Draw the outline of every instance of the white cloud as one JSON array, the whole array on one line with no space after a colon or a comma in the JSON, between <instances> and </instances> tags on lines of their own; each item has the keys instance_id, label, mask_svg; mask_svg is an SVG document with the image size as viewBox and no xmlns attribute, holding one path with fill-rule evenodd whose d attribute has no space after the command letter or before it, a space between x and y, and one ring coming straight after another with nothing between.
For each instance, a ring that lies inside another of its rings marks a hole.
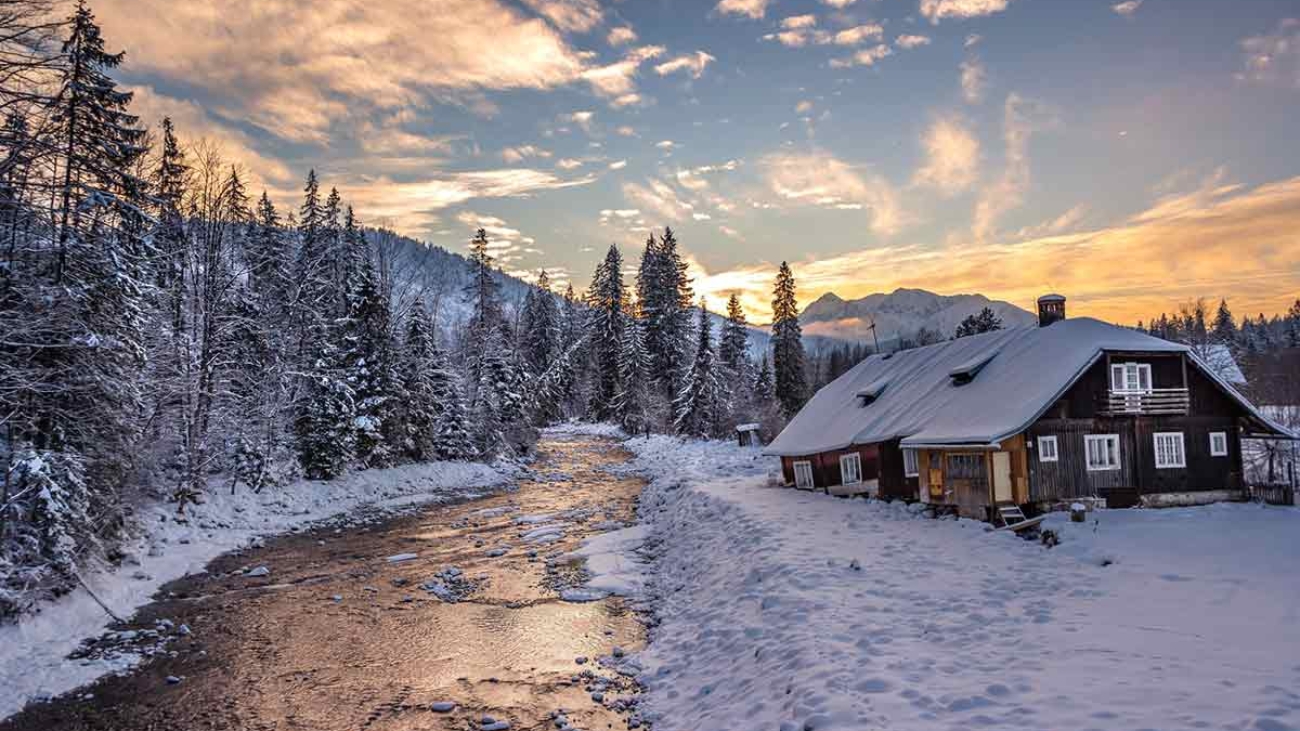
<instances>
[{"instance_id":1,"label":"white cloud","mask_svg":"<svg viewBox=\"0 0 1300 731\"><path fill-rule=\"evenodd\" d=\"M1009 4L1010 0L920 0L919 9L920 14L934 24L938 24L942 19L964 19L995 14L1004 11Z\"/></svg>"},{"instance_id":2,"label":"white cloud","mask_svg":"<svg viewBox=\"0 0 1300 731\"><path fill-rule=\"evenodd\" d=\"M811 111L813 107L812 101L804 100L798 103L795 107L795 112L799 114L805 114Z\"/></svg>"},{"instance_id":3,"label":"white cloud","mask_svg":"<svg viewBox=\"0 0 1300 731\"><path fill-rule=\"evenodd\" d=\"M910 34L899 35L895 40L895 45L900 48L905 49L913 49L921 46L928 45L932 42L929 36Z\"/></svg>"},{"instance_id":4,"label":"white cloud","mask_svg":"<svg viewBox=\"0 0 1300 731\"><path fill-rule=\"evenodd\" d=\"M487 90L550 89L574 82L584 69L585 59L551 26L497 0L444 1L432 10L426 0L389 0L369 3L327 2L306 4L289 0L101 0L95 6L106 36L130 51L128 65L132 73L182 81L188 88L203 90L206 108L222 117L243 120L285 140L325 144L339 123L395 109L420 108L434 102L451 102L484 111L491 110L482 94ZM509 53L484 53L484 48L509 48ZM141 18L167 18L166 22L141 22Z\"/></svg>"},{"instance_id":5,"label":"white cloud","mask_svg":"<svg viewBox=\"0 0 1300 731\"><path fill-rule=\"evenodd\" d=\"M706 213L695 212L691 214L694 221L702 221L711 220L712 217Z\"/></svg>"},{"instance_id":6,"label":"white cloud","mask_svg":"<svg viewBox=\"0 0 1300 731\"><path fill-rule=\"evenodd\" d=\"M608 168L611 170L619 170L625 168L627 165L627 160L625 159L620 160L609 163Z\"/></svg>"},{"instance_id":7,"label":"white cloud","mask_svg":"<svg viewBox=\"0 0 1300 731\"><path fill-rule=\"evenodd\" d=\"M582 166L583 162L580 160L573 158L563 158L556 162L557 167L566 170L572 170Z\"/></svg>"},{"instance_id":8,"label":"white cloud","mask_svg":"<svg viewBox=\"0 0 1300 731\"><path fill-rule=\"evenodd\" d=\"M578 125L587 133L591 133L591 125L594 118L594 112L586 110L576 111L564 116L563 118Z\"/></svg>"},{"instance_id":9,"label":"white cloud","mask_svg":"<svg viewBox=\"0 0 1300 731\"><path fill-rule=\"evenodd\" d=\"M722 15L736 15L745 16L755 20L762 19L765 15L767 6L771 0L720 0L715 7L715 11Z\"/></svg>"},{"instance_id":10,"label":"white cloud","mask_svg":"<svg viewBox=\"0 0 1300 731\"><path fill-rule=\"evenodd\" d=\"M892 49L888 46L881 43L876 46L858 51L852 58L853 62L859 65L868 66L872 66L878 61L888 56L892 55Z\"/></svg>"},{"instance_id":11,"label":"white cloud","mask_svg":"<svg viewBox=\"0 0 1300 731\"><path fill-rule=\"evenodd\" d=\"M781 29L792 30L811 28L816 26L817 22L816 16L812 14L806 14L802 15L792 16L783 19L780 24Z\"/></svg>"},{"instance_id":12,"label":"white cloud","mask_svg":"<svg viewBox=\"0 0 1300 731\"><path fill-rule=\"evenodd\" d=\"M1118 14L1125 17L1132 16L1139 8L1142 4L1144 0L1125 0L1124 2L1120 2L1111 6L1113 11Z\"/></svg>"},{"instance_id":13,"label":"white cloud","mask_svg":"<svg viewBox=\"0 0 1300 731\"><path fill-rule=\"evenodd\" d=\"M982 190L973 215L972 235L977 242L987 241L995 232L998 219L1004 214L1020 206L1029 187L1031 174L1028 150L1029 139L1034 132L1055 124L1049 110L1037 103L1023 99L1017 94L1013 93L1007 96L1004 106L1003 134L1005 146L1005 168L1002 175L990 186Z\"/></svg>"},{"instance_id":14,"label":"white cloud","mask_svg":"<svg viewBox=\"0 0 1300 731\"><path fill-rule=\"evenodd\" d=\"M586 33L602 22L602 11L597 0L523 0L524 4L547 19L560 31Z\"/></svg>"},{"instance_id":15,"label":"white cloud","mask_svg":"<svg viewBox=\"0 0 1300 731\"><path fill-rule=\"evenodd\" d=\"M966 48L970 48L976 45L982 41L982 36L978 34L968 34L965 39L963 46Z\"/></svg>"},{"instance_id":16,"label":"white cloud","mask_svg":"<svg viewBox=\"0 0 1300 731\"><path fill-rule=\"evenodd\" d=\"M619 136L629 137L636 136L636 129L627 125L621 125L614 130Z\"/></svg>"},{"instance_id":17,"label":"white cloud","mask_svg":"<svg viewBox=\"0 0 1300 731\"><path fill-rule=\"evenodd\" d=\"M1022 228L1016 234L1015 238L1020 239L1034 238L1059 235L1075 229L1089 211L1085 204L1078 204L1055 218L1034 226Z\"/></svg>"},{"instance_id":18,"label":"white cloud","mask_svg":"<svg viewBox=\"0 0 1300 731\"><path fill-rule=\"evenodd\" d=\"M655 142L655 147L666 151L671 151L676 147L676 143L671 140L662 140L656 143Z\"/></svg>"},{"instance_id":19,"label":"white cloud","mask_svg":"<svg viewBox=\"0 0 1300 731\"><path fill-rule=\"evenodd\" d=\"M1244 54L1244 70L1236 75L1239 80L1300 90L1300 18L1286 18L1281 21L1274 33L1246 38L1240 43Z\"/></svg>"},{"instance_id":20,"label":"white cloud","mask_svg":"<svg viewBox=\"0 0 1300 731\"><path fill-rule=\"evenodd\" d=\"M581 77L590 84L596 92L613 98L635 92L635 80L641 64L662 54L665 49L661 46L643 46L630 50L622 60L601 66L589 68L582 72Z\"/></svg>"},{"instance_id":21,"label":"white cloud","mask_svg":"<svg viewBox=\"0 0 1300 731\"><path fill-rule=\"evenodd\" d=\"M959 67L961 72L960 79L963 97L969 104L977 104L982 101L986 82L986 69L978 59L973 58L962 62Z\"/></svg>"},{"instance_id":22,"label":"white cloud","mask_svg":"<svg viewBox=\"0 0 1300 731\"><path fill-rule=\"evenodd\" d=\"M821 0L822 3L833 8L842 9L854 4L857 0Z\"/></svg>"},{"instance_id":23,"label":"white cloud","mask_svg":"<svg viewBox=\"0 0 1300 731\"><path fill-rule=\"evenodd\" d=\"M625 26L620 26L610 30L607 36L607 43L612 46L620 46L635 42L638 38L637 34L631 27Z\"/></svg>"},{"instance_id":24,"label":"white cloud","mask_svg":"<svg viewBox=\"0 0 1300 731\"><path fill-rule=\"evenodd\" d=\"M913 184L932 187L949 196L965 191L973 185L977 177L980 155L980 143L959 118L938 118L926 131L921 139L926 155L926 163L914 173Z\"/></svg>"},{"instance_id":25,"label":"white cloud","mask_svg":"<svg viewBox=\"0 0 1300 731\"><path fill-rule=\"evenodd\" d=\"M625 183L622 187L624 197L630 202L660 218L660 223L673 223L683 220L693 212L694 207L691 203L680 198L675 190L667 184L658 180L648 180L645 185L634 183Z\"/></svg>"},{"instance_id":26,"label":"white cloud","mask_svg":"<svg viewBox=\"0 0 1300 731\"><path fill-rule=\"evenodd\" d=\"M502 150L500 154L503 160L512 164L518 163L530 158L548 158L552 156L551 152L533 145L524 145L520 146L507 147Z\"/></svg>"},{"instance_id":27,"label":"white cloud","mask_svg":"<svg viewBox=\"0 0 1300 731\"><path fill-rule=\"evenodd\" d=\"M836 45L857 45L868 40L883 38L883 28L880 24L868 23L844 29L835 33L832 39Z\"/></svg>"},{"instance_id":28,"label":"white cloud","mask_svg":"<svg viewBox=\"0 0 1300 731\"><path fill-rule=\"evenodd\" d=\"M861 206L870 210L872 231L882 234L890 234L901 228L903 217L895 190L882 176L862 174L852 166L825 152L815 151L806 153L782 152L769 155L762 160L766 181L771 190L780 197L791 202L830 208Z\"/></svg>"},{"instance_id":29,"label":"white cloud","mask_svg":"<svg viewBox=\"0 0 1300 731\"><path fill-rule=\"evenodd\" d=\"M661 77L679 71L684 71L694 78L699 79L707 66L716 59L711 55L703 51L697 51L691 54L685 54L655 66L655 70Z\"/></svg>"},{"instance_id":30,"label":"white cloud","mask_svg":"<svg viewBox=\"0 0 1300 731\"><path fill-rule=\"evenodd\" d=\"M610 102L611 107L618 109L630 106L641 106L649 103L649 101L639 93L629 93L619 96Z\"/></svg>"}]
</instances>

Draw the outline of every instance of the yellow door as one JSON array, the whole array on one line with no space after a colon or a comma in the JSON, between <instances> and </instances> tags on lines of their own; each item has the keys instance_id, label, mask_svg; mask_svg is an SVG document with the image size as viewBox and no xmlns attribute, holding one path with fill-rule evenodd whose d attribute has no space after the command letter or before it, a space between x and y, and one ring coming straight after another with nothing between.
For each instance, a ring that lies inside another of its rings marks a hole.
<instances>
[{"instance_id":1,"label":"yellow door","mask_svg":"<svg viewBox=\"0 0 1300 731\"><path fill-rule=\"evenodd\" d=\"M1014 501L1012 484L1010 454L1009 452L994 452L992 456L994 499L997 503Z\"/></svg>"}]
</instances>

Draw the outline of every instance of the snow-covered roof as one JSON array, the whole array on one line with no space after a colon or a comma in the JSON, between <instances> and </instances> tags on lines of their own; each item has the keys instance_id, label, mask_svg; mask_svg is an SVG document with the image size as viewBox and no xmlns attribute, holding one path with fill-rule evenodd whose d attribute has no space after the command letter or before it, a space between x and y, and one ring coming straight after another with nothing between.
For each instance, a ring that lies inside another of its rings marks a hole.
<instances>
[{"instance_id":1,"label":"snow-covered roof","mask_svg":"<svg viewBox=\"0 0 1300 731\"><path fill-rule=\"evenodd\" d=\"M768 455L797 456L899 439L904 446L992 445L1025 430L1070 388L1076 380L1106 352L1187 353L1191 361L1266 428L1284 436L1293 436L1254 407L1217 373L1199 360L1186 346L1090 318L1065 319L1047 327L1023 327L997 331L892 354L872 356L820 390L764 451ZM866 407L856 395L883 381L890 384ZM971 380L953 377L975 370Z\"/></svg>"}]
</instances>

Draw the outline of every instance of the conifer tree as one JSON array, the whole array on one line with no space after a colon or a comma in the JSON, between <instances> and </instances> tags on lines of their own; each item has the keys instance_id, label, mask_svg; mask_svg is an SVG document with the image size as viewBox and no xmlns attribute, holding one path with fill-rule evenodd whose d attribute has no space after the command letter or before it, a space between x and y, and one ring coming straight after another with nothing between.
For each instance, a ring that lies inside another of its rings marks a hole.
<instances>
[{"instance_id":1,"label":"conifer tree","mask_svg":"<svg viewBox=\"0 0 1300 731\"><path fill-rule=\"evenodd\" d=\"M719 433L721 424L720 404L721 396L708 311L705 303L702 299L699 305L698 330L695 355L684 382L682 390L674 404L675 410L674 425L678 433L701 437L715 436Z\"/></svg>"},{"instance_id":2,"label":"conifer tree","mask_svg":"<svg viewBox=\"0 0 1300 731\"><path fill-rule=\"evenodd\" d=\"M805 357L795 292L795 280L787 262L781 262L774 289L773 312L774 317L772 345L773 351L774 393L787 417L791 417L801 409L808 396L807 392L805 368Z\"/></svg>"},{"instance_id":3,"label":"conifer tree","mask_svg":"<svg viewBox=\"0 0 1300 731\"><path fill-rule=\"evenodd\" d=\"M550 280L546 271L542 270L538 276L535 290L529 290L521 318L521 348L524 360L531 374L540 375L549 368L560 347L560 331L559 312L550 285Z\"/></svg>"},{"instance_id":4,"label":"conifer tree","mask_svg":"<svg viewBox=\"0 0 1300 731\"><path fill-rule=\"evenodd\" d=\"M671 228L666 228L662 237L656 240L653 234L648 238L637 275L637 297L645 328L644 335L646 348L650 356L650 376L664 399L670 404L678 394L685 371L689 364L690 309L693 297L686 265L677 248L677 243Z\"/></svg>"},{"instance_id":5,"label":"conifer tree","mask_svg":"<svg viewBox=\"0 0 1300 731\"><path fill-rule=\"evenodd\" d=\"M590 333L595 383L589 407L593 418L597 420L617 419L616 400L620 390L619 357L625 320L626 290L623 281L622 258L617 246L611 245L603 261L597 266L587 297L587 303L591 311Z\"/></svg>"},{"instance_id":6,"label":"conifer tree","mask_svg":"<svg viewBox=\"0 0 1300 731\"><path fill-rule=\"evenodd\" d=\"M618 365L620 390L615 401L615 410L620 424L627 433L634 435L648 430L651 425L648 400L648 355L644 346L641 321L629 317L624 325Z\"/></svg>"},{"instance_id":7,"label":"conifer tree","mask_svg":"<svg viewBox=\"0 0 1300 731\"><path fill-rule=\"evenodd\" d=\"M1237 337L1237 327L1232 314L1225 299L1221 299L1217 309L1211 334L1211 339L1215 342L1234 348Z\"/></svg>"},{"instance_id":8,"label":"conifer tree","mask_svg":"<svg viewBox=\"0 0 1300 731\"><path fill-rule=\"evenodd\" d=\"M400 440L397 407L402 396L398 391L398 378L394 370L390 342L392 325L388 299L380 290L364 237L355 237L348 243L357 250L349 253L351 279L348 285L349 310L342 331L343 341L337 345L347 361L347 380L354 393L355 457L368 467L390 465L394 457L391 443ZM349 228L353 230L353 217L350 207L347 215Z\"/></svg>"}]
</instances>

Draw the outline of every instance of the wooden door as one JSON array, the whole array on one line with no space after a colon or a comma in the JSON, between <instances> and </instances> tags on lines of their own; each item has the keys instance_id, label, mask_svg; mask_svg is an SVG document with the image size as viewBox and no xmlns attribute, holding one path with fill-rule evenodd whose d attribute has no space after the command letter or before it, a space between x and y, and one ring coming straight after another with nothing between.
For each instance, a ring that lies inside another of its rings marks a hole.
<instances>
[{"instance_id":1,"label":"wooden door","mask_svg":"<svg viewBox=\"0 0 1300 731\"><path fill-rule=\"evenodd\" d=\"M1011 469L1010 452L999 451L992 454L993 485L995 503L1014 502Z\"/></svg>"}]
</instances>

